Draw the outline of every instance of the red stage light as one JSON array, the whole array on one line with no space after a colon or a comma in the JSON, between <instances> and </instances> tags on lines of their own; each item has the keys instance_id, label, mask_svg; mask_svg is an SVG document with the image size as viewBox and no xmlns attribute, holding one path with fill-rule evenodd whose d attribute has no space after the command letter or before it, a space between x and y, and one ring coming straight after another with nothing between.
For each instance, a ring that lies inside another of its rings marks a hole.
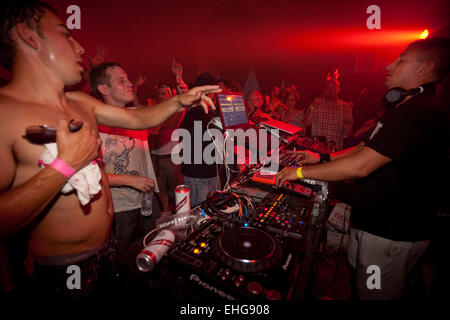
<instances>
[{"instance_id":1,"label":"red stage light","mask_svg":"<svg viewBox=\"0 0 450 320\"><path fill-rule=\"evenodd\" d=\"M421 31L412 29L400 29L388 29L364 31L348 29L332 30L317 30L306 33L292 33L284 36L281 40L290 50L294 49L305 50L329 50L331 46L336 50L353 50L357 48L362 48L366 47L371 48L374 46L390 46L405 45L418 39L425 39L429 34L428 30Z\"/></svg>"},{"instance_id":2,"label":"red stage light","mask_svg":"<svg viewBox=\"0 0 450 320\"><path fill-rule=\"evenodd\" d=\"M426 29L420 34L419 38L420 36L420 39L425 39L427 38L429 34L428 29Z\"/></svg>"}]
</instances>

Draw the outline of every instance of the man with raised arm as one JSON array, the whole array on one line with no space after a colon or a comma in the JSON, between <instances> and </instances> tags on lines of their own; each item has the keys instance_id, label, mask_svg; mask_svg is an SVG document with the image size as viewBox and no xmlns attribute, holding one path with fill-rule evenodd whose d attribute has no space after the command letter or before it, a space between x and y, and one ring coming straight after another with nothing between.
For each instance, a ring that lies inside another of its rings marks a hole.
<instances>
[{"instance_id":1,"label":"man with raised arm","mask_svg":"<svg viewBox=\"0 0 450 320\"><path fill-rule=\"evenodd\" d=\"M136 240L141 239L155 227L155 221L159 216L159 207L156 201L152 201L152 215L143 215L142 207L143 197L149 194L154 198L154 191L158 193L158 186L155 182L156 178L152 161L150 157L147 139L148 134L147 130L130 130L99 126L100 136L102 140L101 153L105 172L109 180L114 208L114 220L113 225L115 238L117 242L117 250L119 254L125 252ZM102 100L108 104L124 108L132 102L135 95L133 85L128 79L128 75L120 65L114 62L101 63L93 68L89 74L89 83L94 97L100 96Z\"/></svg>"},{"instance_id":2,"label":"man with raised arm","mask_svg":"<svg viewBox=\"0 0 450 320\"><path fill-rule=\"evenodd\" d=\"M217 86L197 87L184 94L175 96L152 108L128 109L107 105L81 92L64 92L65 86L76 84L81 80L83 47L75 40L66 26L51 7L41 2L24 2L8 1L0 7L0 60L4 66L11 69L12 81L0 89L0 128L1 132L0 147L0 191L0 238L4 238L26 227L29 228L28 254L35 263L33 278L39 291L84 296L92 293L108 269L111 258L108 242L113 214L112 202L108 182L103 170L93 162L98 156L101 141L98 135L97 124L128 129L146 129L160 124L176 112L195 105L202 105L206 112L209 105L213 106L212 101L205 95L221 91ZM57 158L43 168L38 162L48 150L45 146L31 143L23 137L28 126L44 124L56 128ZM74 176L85 169L99 172L99 183L87 175L84 187L89 184L89 192L99 187L99 192L90 193L90 200L81 202L80 192L61 193L62 189L67 187L68 181L74 186L81 181L71 181ZM75 271L67 268L74 265L80 268L81 286L75 281L75 287L68 284L68 277ZM73 134L67 126L71 119L82 121L82 128Z\"/></svg>"}]
</instances>

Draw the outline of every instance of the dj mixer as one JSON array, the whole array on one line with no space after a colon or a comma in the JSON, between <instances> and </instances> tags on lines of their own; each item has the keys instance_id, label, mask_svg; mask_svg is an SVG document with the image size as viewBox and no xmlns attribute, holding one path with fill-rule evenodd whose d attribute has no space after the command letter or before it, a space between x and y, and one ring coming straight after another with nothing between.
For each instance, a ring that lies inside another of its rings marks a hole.
<instances>
[{"instance_id":1,"label":"dj mixer","mask_svg":"<svg viewBox=\"0 0 450 320\"><path fill-rule=\"evenodd\" d=\"M301 267L302 245L300 240L283 236L254 227L245 226L227 219L217 216L211 218L185 241L175 246L168 255L169 259L184 278L189 283L195 288L208 294L230 300L244 299L267 300L289 300L292 295L292 290Z\"/></svg>"},{"instance_id":2,"label":"dj mixer","mask_svg":"<svg viewBox=\"0 0 450 320\"><path fill-rule=\"evenodd\" d=\"M184 241L176 245L169 253L169 260L192 286L204 292L230 300L248 298L259 300L287 300L291 299L297 277L302 267L302 259L304 252L305 239L313 205L313 201L282 193L270 193L263 199L251 207L247 206L245 215L237 215L236 197L221 193L210 197L209 202L215 201L214 206L206 202L201 208L211 217Z\"/></svg>"}]
</instances>

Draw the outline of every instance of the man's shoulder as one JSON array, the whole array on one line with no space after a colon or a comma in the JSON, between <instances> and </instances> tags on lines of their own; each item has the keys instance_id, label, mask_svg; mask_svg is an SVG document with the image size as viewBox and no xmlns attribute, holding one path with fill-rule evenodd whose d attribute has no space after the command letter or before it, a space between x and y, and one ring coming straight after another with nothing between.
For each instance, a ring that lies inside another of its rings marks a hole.
<instances>
[{"instance_id":1,"label":"man's shoulder","mask_svg":"<svg viewBox=\"0 0 450 320\"><path fill-rule=\"evenodd\" d=\"M29 102L20 100L8 91L1 87L0 92L0 131L3 143L11 145L20 137L24 134L26 126L32 125L36 123L31 123L37 117L33 111L34 105Z\"/></svg>"},{"instance_id":2,"label":"man's shoulder","mask_svg":"<svg viewBox=\"0 0 450 320\"><path fill-rule=\"evenodd\" d=\"M30 104L23 101L21 101L12 95L7 89L3 87L4 88L0 88L0 112L2 113L2 117L0 117L0 119L7 120L9 114L15 114L19 113L22 109L27 107Z\"/></svg>"},{"instance_id":3,"label":"man's shoulder","mask_svg":"<svg viewBox=\"0 0 450 320\"><path fill-rule=\"evenodd\" d=\"M449 113L447 108L438 97L430 95L424 95L422 96L418 96L396 106L393 110L397 114L404 114L404 116L418 118L425 117L425 118L431 115L440 117L441 116L445 117Z\"/></svg>"},{"instance_id":4,"label":"man's shoulder","mask_svg":"<svg viewBox=\"0 0 450 320\"><path fill-rule=\"evenodd\" d=\"M66 97L70 102L75 103L79 105L86 106L93 108L100 105L104 105L106 104L102 101L84 92L80 91L66 91L65 94Z\"/></svg>"},{"instance_id":5,"label":"man's shoulder","mask_svg":"<svg viewBox=\"0 0 450 320\"><path fill-rule=\"evenodd\" d=\"M77 101L88 101L94 99L96 99L84 92L80 91L66 91L65 94L66 98L70 100Z\"/></svg>"},{"instance_id":6,"label":"man's shoulder","mask_svg":"<svg viewBox=\"0 0 450 320\"><path fill-rule=\"evenodd\" d=\"M12 103L13 101L17 101L10 92L8 86L5 86L0 88L0 102L2 105L8 103Z\"/></svg>"}]
</instances>

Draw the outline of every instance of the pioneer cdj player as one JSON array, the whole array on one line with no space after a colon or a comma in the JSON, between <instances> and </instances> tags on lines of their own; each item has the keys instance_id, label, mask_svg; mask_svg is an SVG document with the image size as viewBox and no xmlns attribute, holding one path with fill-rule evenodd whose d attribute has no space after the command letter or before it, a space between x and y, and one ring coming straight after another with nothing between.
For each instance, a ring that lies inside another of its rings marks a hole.
<instances>
[{"instance_id":1,"label":"pioneer cdj player","mask_svg":"<svg viewBox=\"0 0 450 320\"><path fill-rule=\"evenodd\" d=\"M299 272L301 267L302 245L300 240L281 236L257 228L240 226L218 217L213 217L187 239L175 246L169 253L169 262L175 263L182 275L191 285L206 293L230 300L248 299L263 300L289 300Z\"/></svg>"},{"instance_id":2,"label":"pioneer cdj player","mask_svg":"<svg viewBox=\"0 0 450 320\"><path fill-rule=\"evenodd\" d=\"M230 300L241 299L270 300L291 300L297 279L302 269L302 261L304 254L305 240L312 203L304 199L298 200L289 195L272 193L249 210L248 215L238 216L223 208L223 202L217 214L212 216L185 240L175 245L168 254L169 261L176 269L190 286L204 293ZM230 200L230 208L234 207L234 202Z\"/></svg>"}]
</instances>

